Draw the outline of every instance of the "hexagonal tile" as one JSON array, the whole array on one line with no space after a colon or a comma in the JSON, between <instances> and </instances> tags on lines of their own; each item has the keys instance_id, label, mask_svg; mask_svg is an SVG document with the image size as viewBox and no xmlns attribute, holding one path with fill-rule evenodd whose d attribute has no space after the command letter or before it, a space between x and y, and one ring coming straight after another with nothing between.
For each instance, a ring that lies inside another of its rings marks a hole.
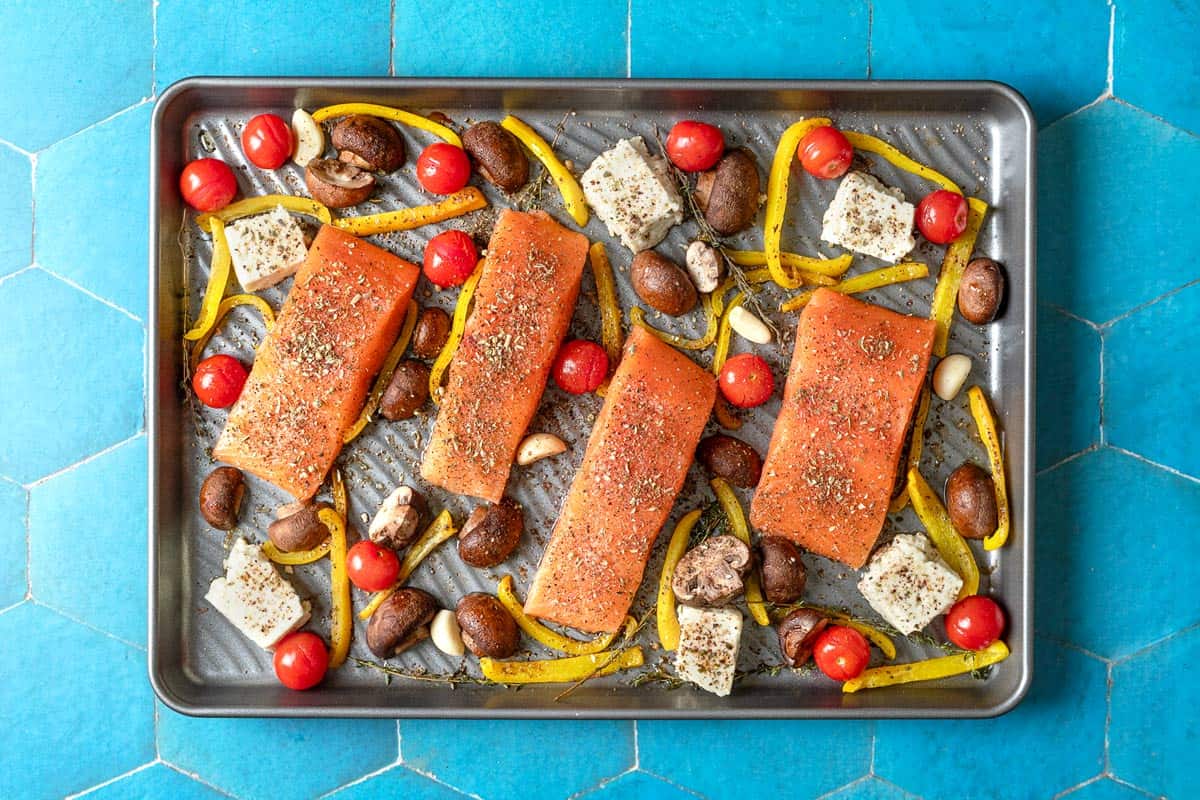
<instances>
[{"instance_id":1,"label":"hexagonal tile","mask_svg":"<svg viewBox=\"0 0 1200 800\"><path fill-rule=\"evenodd\" d=\"M153 106L147 103L58 143L38 155L36 205L38 220L34 250L38 264L113 302L141 318L146 314L146 299L148 156L145 140ZM79 185L86 185L90 194L104 200L90 205L87 213L79 213ZM121 169L113 170L112 164L121 163Z\"/></svg>"},{"instance_id":2,"label":"hexagonal tile","mask_svg":"<svg viewBox=\"0 0 1200 800\"><path fill-rule=\"evenodd\" d=\"M1200 40L1200 13L1195 3L1176 0L1142 0L1136 3L1117 3L1114 45L1114 92L1119 96L1194 132L1200 132L1200 63L1196 59L1196 42ZM1169 65L1178 65L1178 69L1170 69Z\"/></svg>"},{"instance_id":3,"label":"hexagonal tile","mask_svg":"<svg viewBox=\"0 0 1200 800\"><path fill-rule=\"evenodd\" d=\"M1105 334L1105 430L1110 443L1172 467L1192 476L1200 477L1200 432L1192 425L1179 423L1195 412L1194 384L1181 374L1181 369L1193 374L1200 362L1192 338L1195 321L1200 318L1200 286L1193 286L1161 300L1117 322ZM1151 392L1153 397L1152 412L1146 401Z\"/></svg>"},{"instance_id":4,"label":"hexagonal tile","mask_svg":"<svg viewBox=\"0 0 1200 800\"><path fill-rule=\"evenodd\" d=\"M0 478L0 608L5 608L19 601L25 596L27 585L26 493L22 487Z\"/></svg>"},{"instance_id":5,"label":"hexagonal tile","mask_svg":"<svg viewBox=\"0 0 1200 800\"><path fill-rule=\"evenodd\" d=\"M33 232L31 195L32 191L31 162L28 156L0 143L0 218L5 219L7 228L4 237L0 239L0 277L26 266L32 261L31 245Z\"/></svg>"},{"instance_id":6,"label":"hexagonal tile","mask_svg":"<svg viewBox=\"0 0 1200 800\"><path fill-rule=\"evenodd\" d=\"M146 637L146 588L143 581L129 581L130 564L140 565L146 562L146 478L147 458L145 437L138 438L30 489L30 582L35 599L131 642L144 644ZM81 562L89 565L87 570L78 569Z\"/></svg>"},{"instance_id":7,"label":"hexagonal tile","mask_svg":"<svg viewBox=\"0 0 1200 800\"><path fill-rule=\"evenodd\" d=\"M867 76L868 49L868 12L866 0L842 0L821 4L771 2L767 0L750 0L732 4L711 0L689 4L688 14L681 14L677 5L649 0L633 0L631 66L634 77L809 78L863 78ZM735 29L741 41L755 41L754 47L730 47L729 35ZM796 40L822 41L822 47L795 47ZM696 19L719 19L721 24L695 25ZM837 19L837 26L830 26L829 19ZM787 36L777 35L780 30L787 30Z\"/></svg>"},{"instance_id":8,"label":"hexagonal tile","mask_svg":"<svg viewBox=\"0 0 1200 800\"><path fill-rule=\"evenodd\" d=\"M1064 795L1063 798L1070 798L1070 800L1146 800L1148 794L1107 778L1100 778Z\"/></svg>"},{"instance_id":9,"label":"hexagonal tile","mask_svg":"<svg viewBox=\"0 0 1200 800\"><path fill-rule=\"evenodd\" d=\"M133 800L138 797L147 800L169 797L173 800L219 800L223 795L199 782L163 764L154 765L82 795L86 800Z\"/></svg>"},{"instance_id":10,"label":"hexagonal tile","mask_svg":"<svg viewBox=\"0 0 1200 800\"><path fill-rule=\"evenodd\" d=\"M1194 262L1185 255L1200 250L1200 229L1179 211L1194 202L1192 183L1183 177L1200 173L1200 140L1130 107L1111 100L1086 109L1052 125L1040 135L1038 159L1040 299L1100 324L1197 277ZM1141 266L1131 278L1131 257Z\"/></svg>"},{"instance_id":11,"label":"hexagonal tile","mask_svg":"<svg viewBox=\"0 0 1200 800\"><path fill-rule=\"evenodd\" d=\"M964 787L974 787L973 798L1005 798L1014 785L1004 779L1002 770L981 781L977 759L961 759L963 742L986 742L989 765L1020 765L1022 797L1049 797L1101 772L1103 764L1106 684L1106 665L1081 653L1039 638L1035 647L1034 681L1029 695L1016 709L995 720L879 721L876 733L875 774L927 799L963 797ZM1053 731L1054 747L1046 746L1047 731Z\"/></svg>"},{"instance_id":12,"label":"hexagonal tile","mask_svg":"<svg viewBox=\"0 0 1200 800\"><path fill-rule=\"evenodd\" d=\"M1110 755L1113 774L1149 791L1174 797L1189 796L1196 786L1192 771L1183 766L1195 764L1195 755L1200 749L1200 732L1195 711L1200 699L1200 686L1190 678L1200 657L1200 629L1193 628L1113 667Z\"/></svg>"},{"instance_id":13,"label":"hexagonal tile","mask_svg":"<svg viewBox=\"0 0 1200 800\"><path fill-rule=\"evenodd\" d=\"M1036 574L1037 630L1081 646L1104 657L1121 657L1200 619L1191 583L1179 579L1179 520L1200 519L1200 485L1110 449L1105 448L1078 458L1038 477ZM1135 599L1150 591L1154 595L1153 614Z\"/></svg>"},{"instance_id":14,"label":"hexagonal tile","mask_svg":"<svg viewBox=\"0 0 1200 800\"><path fill-rule=\"evenodd\" d=\"M0 121L0 137L32 152L135 103L150 94L153 44L151 3L115 3L93 0L64 4L46 4L21 0L15 10L9 3L0 30L0 52L7 54L0 62L0 106L20 112L5 114Z\"/></svg>"},{"instance_id":15,"label":"hexagonal tile","mask_svg":"<svg viewBox=\"0 0 1200 800\"><path fill-rule=\"evenodd\" d=\"M199 776L215 786L243 800L285 800L317 796L394 762L398 754L394 721L383 720L287 719L230 719L185 717L159 705L158 745L161 759ZM269 768L264 768L264 748L269 749Z\"/></svg>"},{"instance_id":16,"label":"hexagonal tile","mask_svg":"<svg viewBox=\"0 0 1200 800\"><path fill-rule=\"evenodd\" d=\"M402 766L398 766L366 780L338 791L328 796L329 800L377 800L377 798L405 798L405 800L461 800L465 795L450 787L438 783Z\"/></svg>"},{"instance_id":17,"label":"hexagonal tile","mask_svg":"<svg viewBox=\"0 0 1200 800\"><path fill-rule=\"evenodd\" d=\"M10 643L0 649L0 719L8 734L0 751L0 797L49 798L80 791L155 759L152 693L145 677L145 654L28 601L0 617L0 640Z\"/></svg>"},{"instance_id":18,"label":"hexagonal tile","mask_svg":"<svg viewBox=\"0 0 1200 800\"><path fill-rule=\"evenodd\" d=\"M745 797L745 787L754 786L756 796L792 796L811 797L828 792L866 774L870 770L872 723L859 721L817 721L801 723L762 720L739 722L712 722L668 721L639 723L639 746L640 766L714 799ZM747 742L769 742L773 759L794 766L788 770L766 770L758 760L746 757ZM696 746L701 738L705 746Z\"/></svg>"},{"instance_id":19,"label":"hexagonal tile","mask_svg":"<svg viewBox=\"0 0 1200 800\"><path fill-rule=\"evenodd\" d=\"M912 800L916 797L889 783L874 777L867 777L827 796L826 800Z\"/></svg>"},{"instance_id":20,"label":"hexagonal tile","mask_svg":"<svg viewBox=\"0 0 1200 800\"><path fill-rule=\"evenodd\" d=\"M0 392L0 465L0 473L27 483L49 474L136 433L143 423L143 327L136 321L41 271L29 270L0 283L0 342L0 374L21 377L20 391Z\"/></svg>"},{"instance_id":21,"label":"hexagonal tile","mask_svg":"<svg viewBox=\"0 0 1200 800\"><path fill-rule=\"evenodd\" d=\"M464 720L450 724L435 720L406 720L400 722L402 761L463 791L490 800L501 800L518 796L530 800L556 800L592 786L629 768L634 762L632 723L611 721L500 721ZM530 764L554 765L552 769L530 772ZM488 752L487 769L481 769L479 753ZM502 740L504 747L495 747Z\"/></svg>"},{"instance_id":22,"label":"hexagonal tile","mask_svg":"<svg viewBox=\"0 0 1200 800\"><path fill-rule=\"evenodd\" d=\"M636 798L648 800L693 800L695 796L654 776L638 771L632 771L581 795L581 800L622 800L626 798Z\"/></svg>"},{"instance_id":23,"label":"hexagonal tile","mask_svg":"<svg viewBox=\"0 0 1200 800\"><path fill-rule=\"evenodd\" d=\"M1037 467L1041 468L1051 465L1098 442L1100 437L1100 333L1094 329L1051 308L1039 305L1037 325L1038 358L1037 363Z\"/></svg>"},{"instance_id":24,"label":"hexagonal tile","mask_svg":"<svg viewBox=\"0 0 1200 800\"><path fill-rule=\"evenodd\" d=\"M1109 31L1109 9L1103 2L1046 4L1033 0L975 4L970 12L947 18L938 0L903 0L873 4L871 39L871 78L975 79L986 76L1012 84L1027 97L1042 125L1098 97L1105 88Z\"/></svg>"}]
</instances>

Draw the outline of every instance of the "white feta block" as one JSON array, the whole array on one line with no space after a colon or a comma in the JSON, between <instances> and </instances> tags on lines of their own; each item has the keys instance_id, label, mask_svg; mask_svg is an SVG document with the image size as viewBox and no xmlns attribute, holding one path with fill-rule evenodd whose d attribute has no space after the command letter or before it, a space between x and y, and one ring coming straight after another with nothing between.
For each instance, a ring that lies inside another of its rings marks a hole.
<instances>
[{"instance_id":1,"label":"white feta block","mask_svg":"<svg viewBox=\"0 0 1200 800\"><path fill-rule=\"evenodd\" d=\"M834 198L823 216L822 239L828 243L889 262L896 263L915 247L913 232L916 208L905 200L899 189L886 186L872 176L861 172L850 172L842 179Z\"/></svg>"},{"instance_id":2,"label":"white feta block","mask_svg":"<svg viewBox=\"0 0 1200 800\"><path fill-rule=\"evenodd\" d=\"M271 649L286 635L298 629L308 621L310 613L310 603L301 600L293 586L277 572L274 566L264 555L261 547L239 538L234 544L225 562L226 574L213 580L205 597L220 613L242 633L264 649Z\"/></svg>"},{"instance_id":3,"label":"white feta block","mask_svg":"<svg viewBox=\"0 0 1200 800\"><path fill-rule=\"evenodd\" d=\"M307 255L303 231L298 221L280 205L269 211L233 222L226 229L234 271L244 291L253 292L272 286L295 273Z\"/></svg>"},{"instance_id":4,"label":"white feta block","mask_svg":"<svg viewBox=\"0 0 1200 800\"><path fill-rule=\"evenodd\" d=\"M681 605L677 608L680 627L680 638L675 660L675 667L678 676L718 696L727 696L731 691L735 673L743 621L741 612L735 608L695 608Z\"/></svg>"},{"instance_id":5,"label":"white feta block","mask_svg":"<svg viewBox=\"0 0 1200 800\"><path fill-rule=\"evenodd\" d=\"M612 149L599 154L582 176L582 188L587 202L608 228L609 232L635 253L650 248L662 241L672 227L683 220L683 203L664 158L650 156L641 137L620 140Z\"/></svg>"},{"instance_id":6,"label":"white feta block","mask_svg":"<svg viewBox=\"0 0 1200 800\"><path fill-rule=\"evenodd\" d=\"M875 552L858 584L859 591L881 617L903 634L910 634L923 628L953 605L962 586L962 579L942 558L931 541L923 533L897 535L887 544Z\"/></svg>"}]
</instances>

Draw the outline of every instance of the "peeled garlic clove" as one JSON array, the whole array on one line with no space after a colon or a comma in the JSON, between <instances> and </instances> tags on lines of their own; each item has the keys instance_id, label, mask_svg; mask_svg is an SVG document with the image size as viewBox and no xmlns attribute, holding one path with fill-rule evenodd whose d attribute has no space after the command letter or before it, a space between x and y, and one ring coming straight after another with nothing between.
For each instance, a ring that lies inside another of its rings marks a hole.
<instances>
[{"instance_id":1,"label":"peeled garlic clove","mask_svg":"<svg viewBox=\"0 0 1200 800\"><path fill-rule=\"evenodd\" d=\"M453 611L442 609L437 612L430 625L430 637L436 647L445 654L454 657L462 657L466 651L459 624Z\"/></svg>"},{"instance_id":2,"label":"peeled garlic clove","mask_svg":"<svg viewBox=\"0 0 1200 800\"><path fill-rule=\"evenodd\" d=\"M325 149L325 137L322 129L304 109L299 108L294 111L292 119L292 126L296 141L292 160L301 167L306 167L310 161L321 156Z\"/></svg>"},{"instance_id":3,"label":"peeled garlic clove","mask_svg":"<svg viewBox=\"0 0 1200 800\"><path fill-rule=\"evenodd\" d=\"M546 433L536 433L525 438L519 446L516 457L516 463L523 466L531 464L544 458L560 454L566 451L567 446L559 437Z\"/></svg>"},{"instance_id":4,"label":"peeled garlic clove","mask_svg":"<svg viewBox=\"0 0 1200 800\"><path fill-rule=\"evenodd\" d=\"M932 380L932 387L935 394L944 401L953 400L961 390L969 375L972 365L971 359L967 355L953 354L942 359L934 369Z\"/></svg>"},{"instance_id":5,"label":"peeled garlic clove","mask_svg":"<svg viewBox=\"0 0 1200 800\"><path fill-rule=\"evenodd\" d=\"M754 343L765 344L770 342L772 338L770 330L762 321L751 312L740 306L736 306L729 311L729 320L731 328L744 338Z\"/></svg>"}]
</instances>

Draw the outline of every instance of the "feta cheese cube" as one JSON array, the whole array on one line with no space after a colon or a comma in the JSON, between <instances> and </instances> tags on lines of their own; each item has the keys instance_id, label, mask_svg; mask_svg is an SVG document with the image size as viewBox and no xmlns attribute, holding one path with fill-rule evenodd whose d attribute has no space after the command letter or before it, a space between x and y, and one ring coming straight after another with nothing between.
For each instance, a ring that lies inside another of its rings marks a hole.
<instances>
[{"instance_id":1,"label":"feta cheese cube","mask_svg":"<svg viewBox=\"0 0 1200 800\"><path fill-rule=\"evenodd\" d=\"M307 249L300 223L280 205L270 211L239 220L226 227L226 234L231 252L233 268L240 284L246 292L255 292L273 285L294 274L307 255Z\"/></svg>"},{"instance_id":2,"label":"feta cheese cube","mask_svg":"<svg viewBox=\"0 0 1200 800\"><path fill-rule=\"evenodd\" d=\"M588 203L608 228L610 234L620 238L623 244L635 253L652 247L663 240L672 226L683 220L682 200L663 157L651 157L641 137L619 140L616 145L596 158L582 176L582 188Z\"/></svg>"},{"instance_id":3,"label":"feta cheese cube","mask_svg":"<svg viewBox=\"0 0 1200 800\"><path fill-rule=\"evenodd\" d=\"M943 560L933 544L923 533L897 535L887 544L875 552L858 584L861 594L885 620L903 634L910 634L923 628L953 605L962 586L962 579Z\"/></svg>"},{"instance_id":4,"label":"feta cheese cube","mask_svg":"<svg viewBox=\"0 0 1200 800\"><path fill-rule=\"evenodd\" d=\"M727 696L732 689L743 622L741 612L734 608L696 608L680 605L678 609L680 636L675 665L678 676L718 696Z\"/></svg>"},{"instance_id":5,"label":"feta cheese cube","mask_svg":"<svg viewBox=\"0 0 1200 800\"><path fill-rule=\"evenodd\" d=\"M861 172L850 172L842 180L833 200L823 216L822 240L847 249L893 263L897 262L912 250L915 245L913 233L915 207L904 200L903 193L898 189L886 186L872 176Z\"/></svg>"},{"instance_id":6,"label":"feta cheese cube","mask_svg":"<svg viewBox=\"0 0 1200 800\"><path fill-rule=\"evenodd\" d=\"M261 547L239 538L234 544L225 562L226 574L213 580L205 597L214 607L242 633L264 649L272 649L283 637L304 625L310 617L310 603L301 600L293 586L279 574L263 553Z\"/></svg>"}]
</instances>

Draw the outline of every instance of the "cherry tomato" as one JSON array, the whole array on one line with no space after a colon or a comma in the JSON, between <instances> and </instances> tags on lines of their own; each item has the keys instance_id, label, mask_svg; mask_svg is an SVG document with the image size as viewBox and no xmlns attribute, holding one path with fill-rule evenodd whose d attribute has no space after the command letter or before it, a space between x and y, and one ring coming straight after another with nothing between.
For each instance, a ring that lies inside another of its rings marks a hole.
<instances>
[{"instance_id":1,"label":"cherry tomato","mask_svg":"<svg viewBox=\"0 0 1200 800\"><path fill-rule=\"evenodd\" d=\"M680 169L690 172L697 172L711 169L717 162L725 150L725 141L721 129L709 124L692 120L685 120L674 124L668 136L665 147L669 158Z\"/></svg>"},{"instance_id":2,"label":"cherry tomato","mask_svg":"<svg viewBox=\"0 0 1200 800\"><path fill-rule=\"evenodd\" d=\"M726 361L719 374L719 385L722 394L729 403L740 408L751 408L765 403L772 395L774 388L774 379L769 365L759 356L749 353L734 355Z\"/></svg>"},{"instance_id":3,"label":"cherry tomato","mask_svg":"<svg viewBox=\"0 0 1200 800\"><path fill-rule=\"evenodd\" d=\"M852 146L845 136L837 129L830 126L822 126L811 131L802 138L797 150L797 155L804 169L815 177L822 179L831 179L839 177L848 170L853 159L854 151Z\"/></svg>"},{"instance_id":4,"label":"cherry tomato","mask_svg":"<svg viewBox=\"0 0 1200 800\"><path fill-rule=\"evenodd\" d=\"M819 636L816 641L813 654L816 664L825 675L833 680L846 681L858 677L868 665L870 658L870 652L868 643L864 636L856 630L845 626L829 625Z\"/></svg>"},{"instance_id":5,"label":"cherry tomato","mask_svg":"<svg viewBox=\"0 0 1200 800\"><path fill-rule=\"evenodd\" d=\"M977 595L971 595L957 602L946 615L945 624L948 639L955 645L968 650L981 650L999 639L1005 627L1005 616L998 604L989 597Z\"/></svg>"},{"instance_id":6,"label":"cherry tomato","mask_svg":"<svg viewBox=\"0 0 1200 800\"><path fill-rule=\"evenodd\" d=\"M368 591L381 591L393 585L399 575L400 563L395 551L368 540L361 540L351 547L347 554L347 573L352 583L359 588Z\"/></svg>"},{"instance_id":7,"label":"cherry tomato","mask_svg":"<svg viewBox=\"0 0 1200 800\"><path fill-rule=\"evenodd\" d=\"M603 348L594 342L579 339L566 342L560 349L553 364L553 373L556 383L563 389L572 394L582 394L594 391L604 380L608 371L608 357Z\"/></svg>"},{"instance_id":8,"label":"cherry tomato","mask_svg":"<svg viewBox=\"0 0 1200 800\"><path fill-rule=\"evenodd\" d=\"M237 194L237 183L233 171L225 162L212 158L201 158L188 163L181 173L179 181L180 190L185 202L199 211L208 212L219 210L229 204Z\"/></svg>"},{"instance_id":9,"label":"cherry tomato","mask_svg":"<svg viewBox=\"0 0 1200 800\"><path fill-rule=\"evenodd\" d=\"M273 663L276 675L282 684L293 690L306 690L320 683L327 670L329 658L327 649L322 639L311 632L296 632L287 636L277 644L273 658Z\"/></svg>"},{"instance_id":10,"label":"cherry tomato","mask_svg":"<svg viewBox=\"0 0 1200 800\"><path fill-rule=\"evenodd\" d=\"M240 396L248 375L247 370L241 362L229 355L219 354L204 359L197 366L193 374L192 385L199 400L207 406L214 408L225 408L231 406Z\"/></svg>"},{"instance_id":11,"label":"cherry tomato","mask_svg":"<svg viewBox=\"0 0 1200 800\"><path fill-rule=\"evenodd\" d=\"M442 288L462 285L475 270L478 257L474 242L468 234L459 230L449 230L434 236L427 245L424 252L423 264L425 276L437 286Z\"/></svg>"},{"instance_id":12,"label":"cherry tomato","mask_svg":"<svg viewBox=\"0 0 1200 800\"><path fill-rule=\"evenodd\" d=\"M958 238L966 228L968 216L968 204L963 195L943 189L934 191L921 200L916 211L916 223L921 233L931 242L938 244L947 244Z\"/></svg>"},{"instance_id":13,"label":"cherry tomato","mask_svg":"<svg viewBox=\"0 0 1200 800\"><path fill-rule=\"evenodd\" d=\"M258 167L266 169L276 169L282 166L292 154L294 142L291 130L286 122L275 114L260 114L249 120L244 128L241 139L243 150L250 161Z\"/></svg>"},{"instance_id":14,"label":"cherry tomato","mask_svg":"<svg viewBox=\"0 0 1200 800\"><path fill-rule=\"evenodd\" d=\"M416 168L418 180L425 189L436 194L451 194L465 187L470 177L471 167L467 156L463 149L448 143L443 142L430 145L423 150L418 159Z\"/></svg>"}]
</instances>

